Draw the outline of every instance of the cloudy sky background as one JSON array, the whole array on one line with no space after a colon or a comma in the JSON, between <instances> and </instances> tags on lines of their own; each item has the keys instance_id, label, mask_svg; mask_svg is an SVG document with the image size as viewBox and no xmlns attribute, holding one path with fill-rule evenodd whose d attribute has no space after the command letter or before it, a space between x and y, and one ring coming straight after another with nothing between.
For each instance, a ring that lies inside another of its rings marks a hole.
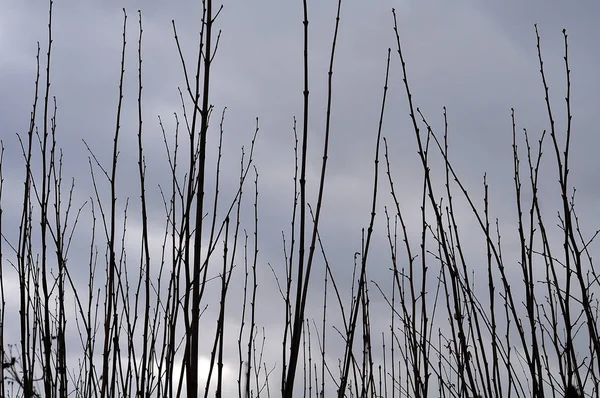
<instances>
[{"instance_id":1,"label":"cloudy sky background","mask_svg":"<svg viewBox=\"0 0 600 398\"><path fill-rule=\"evenodd\" d=\"M483 173L488 173L492 212L509 232L516 222L513 195L510 109L514 107L518 129L527 128L535 139L548 126L535 44L534 22L538 24L549 85L559 132L564 125L564 99L563 28L568 30L572 86L573 128L571 183L578 188L577 205L586 234L596 229L600 215L598 135L600 40L600 3L590 0L572 2L550 1L347 1L343 4L335 65L330 154L321 233L338 282L348 297L354 253L360 250L361 229L369 219L375 143L388 46L396 49L391 9L395 7L414 101L438 133L443 132L442 107L447 106L450 126L450 148L453 164L475 199L481 199ZM128 15L128 40L124 108L120 145L119 206L131 197L128 239L130 261L135 264L138 254L139 213L137 171L137 9L143 10L144 147L150 179L147 183L152 226L158 255L164 227L164 211L157 184L168 187L169 173L158 115L173 138L175 111L182 117L177 87L185 87L170 20L175 20L186 58L194 62L201 11L199 1L89 2L59 0L55 3L51 78L52 92L58 102L57 135L65 154L65 178L76 178L75 207L92 196L85 140L105 166L109 166L118 92L124 5ZM241 145L248 149L258 116L260 125L254 160L259 173L259 268L258 325L267 328L267 359L278 366L283 310L269 264L283 277L282 230L288 237L293 194L293 118L302 119L302 13L301 2L228 0L216 24L222 33L212 72L211 101L215 108L212 123L209 166L215 158L217 121L226 106L222 183L223 207L236 190ZM34 88L36 42L40 41L42 57L46 49L47 2L4 1L0 8L0 136L5 146L4 169L3 221L6 238L14 241L19 220L24 167L16 134L27 132ZM390 87L383 131L390 145L395 182L405 209L411 233L418 237L421 171L396 52L392 52ZM311 106L310 202L314 204L325 117L327 70L337 1L314 1L309 5ZM386 284L390 262L386 244L383 204L389 204L387 180L382 176L374 246L369 271L371 280ZM78 227L77 242L69 256L71 271L86 280L89 213ZM549 145L540 191L549 197L557 193L556 174ZM380 331L388 331L389 313L372 285L373 325ZM323 273L320 260L315 272L310 316L318 317ZM467 211L462 220L463 240L475 245L484 243ZM7 291L7 318L18 316L18 297L10 298L10 286ZM235 367L237 331L233 325L230 365ZM245 229L252 230L251 202L246 202ZM18 342L18 330L6 329L6 341ZM231 303L240 303L241 291L234 289L228 297ZM207 309L207 324L214 324L216 306ZM231 326L238 322L240 309L232 305ZM243 276L239 269L232 283L240 284ZM503 234L510 255L511 235ZM11 257L5 246L4 269ZM482 252L469 247L475 260ZM272 388L278 388L278 377L273 377ZM248 179L247 201L253 188ZM332 341L332 351L343 346ZM549 205L550 217L557 212ZM436 171L436 182L444 175Z\"/></svg>"}]
</instances>

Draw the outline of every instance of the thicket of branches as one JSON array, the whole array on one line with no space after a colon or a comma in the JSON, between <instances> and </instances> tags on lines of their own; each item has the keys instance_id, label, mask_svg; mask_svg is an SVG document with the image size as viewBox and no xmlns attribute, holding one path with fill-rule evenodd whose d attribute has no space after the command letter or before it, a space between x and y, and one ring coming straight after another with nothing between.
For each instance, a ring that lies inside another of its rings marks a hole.
<instances>
[{"instance_id":1,"label":"thicket of branches","mask_svg":"<svg viewBox=\"0 0 600 398\"><path fill-rule=\"evenodd\" d=\"M256 320L257 268L261 266L259 233L259 171L254 165L254 146L260 126L241 153L237 191L231 198L219 194L224 113L215 116L210 98L211 69L221 34L215 27L221 9L210 0L204 0L196 60L185 57L173 22L173 32L186 84L181 90L181 107L175 130L162 129L172 179L170 186L161 188L164 211L161 256L154 256L150 237L157 224L149 222L143 124L142 13L134 34L124 12L121 71L111 161L108 165L88 146L90 176L94 189L88 202L74 202L75 181L64 180L63 158L55 122L59 103L50 90L52 59L52 1L50 7L46 49L38 49L35 91L27 133L19 137L23 159L20 225L4 225L0 216L0 294L0 355L4 360L0 389L5 397L171 397L222 396L225 388L237 382L237 396L440 397L490 397L600 396L600 345L597 295L599 282L592 255L592 238L581 233L569 171L572 132L570 78L567 35L564 31L565 106L557 111L551 104L539 36L537 46L548 128L541 134L520 131L517 109L512 112L513 169L517 230L504 231L489 206L487 181L483 181L483 203L472 198L452 164L445 109L443 131L437 131L414 102L395 15L392 11L396 48L388 53L383 75L371 77L383 85L380 118L373 153L372 203L350 286L339 285L319 232L327 174L334 63L341 2L335 18L328 75L326 122L321 136L309 137L308 2L304 0L304 96L303 110L296 130L294 190L291 225L283 234L284 275L276 272L273 281L281 292L283 336L266 335ZM388 74L401 73L422 174L420 209L407 209L401 204L391 165L395 160L381 129L387 110ZM137 94L138 111L137 152L139 201L118 199L122 99ZM477 232L485 249L486 263L469 258L455 205L456 197L467 202L477 222ZM385 287L369 279L369 256L376 227L388 235L390 284ZM560 195L558 219L545 216L537 187L542 173L556 173ZM134 36L138 47L137 93L124 93L126 47ZM82 265L68 262L74 233L89 238L87 281L78 279ZM389 328L381 330L371 325L370 302L375 293L389 304ZM307 180L308 139L323 139L319 180ZM140 253L126 252L127 217L141 219ZM19 319L5 318L7 281L18 280ZM518 234L518 261L504 261L502 234ZM243 274L243 303L228 302L232 274ZM323 295L321 318L307 317L308 293ZM412 240L404 214L420 212L420 239ZM224 356L233 352L238 356L234 378L224 376ZM264 344L281 347L280 361L269 363L263 358ZM219 310L216 325L203 322L202 314L209 305ZM206 382L198 380L201 354L210 357ZM206 294L210 277L216 274L218 299ZM8 327L19 330L19 343L3 339ZM542 154L553 159L553 168L541 170ZM341 313L342 324L329 324L328 313ZM566 112L566 126L555 123L555 112ZM16 194L0 184L0 200ZM207 164L208 152L218 151L216 164ZM250 209L253 222L243 226L242 215ZM207 146L208 137L219 136L217 148ZM335 340L342 342L342 353L329 349ZM443 173L443 184L436 183L431 173ZM225 341L234 326L238 341ZM19 231L15 239L8 239L7 228ZM93 223L77 225L84 215ZM341 293L351 290L351 301Z\"/></svg>"}]
</instances>

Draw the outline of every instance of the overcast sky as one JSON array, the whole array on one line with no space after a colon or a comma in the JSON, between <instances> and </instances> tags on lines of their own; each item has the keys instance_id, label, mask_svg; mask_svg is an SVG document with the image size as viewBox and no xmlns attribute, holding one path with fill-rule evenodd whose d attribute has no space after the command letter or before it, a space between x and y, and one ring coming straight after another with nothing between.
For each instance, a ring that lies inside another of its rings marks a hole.
<instances>
[{"instance_id":1,"label":"overcast sky","mask_svg":"<svg viewBox=\"0 0 600 398\"><path fill-rule=\"evenodd\" d=\"M487 172L493 213L509 230L515 221L513 194L510 109L514 108L519 132L526 127L536 140L548 125L537 57L534 23L538 24L549 84L559 130L564 131L564 47L562 29L567 29L572 85L573 131L571 183L578 187L577 206L586 232L596 229L600 215L598 111L600 107L598 68L600 64L600 3L594 0L562 1L487 1L347 0L343 3L335 64L330 155L321 231L329 258L339 278L338 283L348 289L354 252L360 251L361 230L369 221L375 144L388 46L393 49L389 93L383 131L390 145L394 174L412 231L418 232L421 171L396 52L391 9L395 7L414 101L439 134L443 129L442 108L448 108L451 159L474 198L481 198L483 174ZM164 225L164 209L157 184L169 184L169 172L157 116L161 117L172 139L175 112L182 114L177 88L185 85L170 20L175 20L186 58L195 59L200 13L200 1L114 1L92 2L57 0L54 6L53 47L51 73L52 93L58 101L57 136L65 155L65 178L76 178L75 207L79 206L92 195L85 140L105 165L109 165L117 102L124 5L128 15L128 43L119 183L119 206L131 197L131 259L137 259L135 236L139 226L136 138L137 128L137 10L141 7L143 24L144 144L148 162L151 223L159 245ZM258 116L260 125L255 160L259 175L260 243L259 326L268 327L270 359L279 361L283 308L269 264L283 277L281 231L289 235L293 188L293 119L302 117L302 1L227 0L215 26L222 31L213 69L210 101L214 106L210 161L215 160L217 119L226 106L222 194L230 199L236 188L241 146L249 147ZM27 132L34 88L36 44L39 40L44 55L47 37L47 2L5 0L0 3L0 136L5 146L3 211L4 229L10 240L18 225L24 168L17 136ZM314 203L325 118L327 71L337 1L320 0L309 3L311 104L310 202ZM370 279L384 284L389 278L390 259L386 248L383 203L389 203L387 180L382 178ZM82 246L72 248L69 260L74 271L81 260L81 278L87 275L86 216L79 227ZM542 176L542 194L556 193L556 171L550 159ZM314 275L315 306L319 304L323 273L319 267ZM372 313L374 327L387 331L387 313ZM464 214L465 239L473 236L473 219ZM7 316L17 316L17 298L8 298ZM373 285L371 294L376 306L383 304ZM229 300L238 303L242 294L234 289ZM16 329L4 339L19 342ZM240 313L230 314L234 326ZM237 350L230 352L234 367ZM444 175L436 170L436 182ZM248 200L253 187L247 185Z\"/></svg>"}]
</instances>

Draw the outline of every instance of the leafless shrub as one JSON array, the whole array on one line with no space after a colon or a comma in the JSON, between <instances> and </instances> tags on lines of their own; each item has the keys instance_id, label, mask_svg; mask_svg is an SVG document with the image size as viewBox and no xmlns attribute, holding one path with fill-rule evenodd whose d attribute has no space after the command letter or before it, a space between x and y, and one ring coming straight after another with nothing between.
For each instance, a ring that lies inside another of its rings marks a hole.
<instances>
[{"instance_id":1,"label":"leafless shrub","mask_svg":"<svg viewBox=\"0 0 600 398\"><path fill-rule=\"evenodd\" d=\"M502 244L502 226L490 207L487 178L483 180L483 203L477 203L451 163L448 114L443 110L443 133L433 128L412 97L395 11L393 17L399 67L395 67L388 49L375 149L370 215L354 265L351 286L339 286L319 226L327 180L327 166L331 129L334 61L342 3L338 1L331 46L322 155L315 206L308 200L307 169L309 131L308 0L303 0L304 105L300 129L293 122L295 164L291 227L282 235L285 276L271 268L281 297L283 336L274 336L257 322L259 251L259 171L254 165L254 148L260 126L257 118L249 149L241 148L238 185L231 198L220 192L225 110L221 114L218 131L210 125L214 110L210 100L211 69L221 36L214 26L222 9L215 9L211 0L204 0L195 65L185 55L173 21L173 32L185 81L174 131L169 131L159 118L171 180L160 188L164 210L162 244L157 253L151 242L152 222L149 209L143 122L142 15L138 15L137 66L137 170L139 201L120 198L119 187L121 125L128 23L124 9L120 76L112 154L108 166L87 142L93 196L85 203L73 204L74 181L64 186L63 156L57 141L57 103L50 91L53 1L49 3L48 42L43 77L38 45L35 91L28 131L19 138L24 164L21 216L16 242L5 237L0 210L0 294L0 352L3 362L0 390L9 397L125 396L164 397L223 395L226 384L224 356L233 346L225 341L231 328L237 336L237 396L271 395L277 369L281 396L356 397L490 397L599 396L600 342L598 327L598 281L590 245L596 236L583 237L575 207L575 190L568 181L572 132L570 77L567 35L564 31L566 123L564 136L556 125L536 26L537 49L549 126L532 149L529 132L517 133L518 110L511 111L516 227L520 284L510 275ZM414 243L405 215L408 210L402 205L394 175L392 150L382 133L390 73L401 72L422 172L419 238ZM542 209L538 189L543 151L549 144L558 173L560 209L556 228ZM16 273L19 286L19 345L11 346L4 340L6 268ZM67 256L81 215L90 218L87 281L77 280ZM386 228L391 287L368 279L374 229ZM474 262L462 232L456 202L465 202L475 218L486 260L485 267ZM381 331L372 322L372 289L389 304L390 331ZM323 276L322 319L307 318L308 293L315 291L317 271ZM139 258L132 263L126 244L130 216L140 221ZM227 300L233 273L243 273L243 302L233 306ZM281 363L267 363L265 351L281 337ZM214 169L207 163L209 135L219 136ZM205 384L198 379L202 349L208 353L209 362ZM246 204L246 180L252 169L254 177L252 211ZM201 319L208 305L217 308L215 325ZM389 188L388 206L382 206L380 184ZM341 324L332 324L327 316L333 311L341 313ZM4 144L0 150L0 202L3 191L2 171ZM72 297L76 310L68 320L66 304ZM79 335L80 348L66 337L73 330ZM476 290L475 280L485 280L487 291ZM331 352L335 340L342 342L343 352ZM386 181L380 181L381 150ZM587 353L573 342L587 341ZM252 215L248 227L243 222L245 211ZM302 366L302 383L295 381ZM218 292L211 301L207 290ZM349 302L342 292L351 290Z\"/></svg>"}]
</instances>

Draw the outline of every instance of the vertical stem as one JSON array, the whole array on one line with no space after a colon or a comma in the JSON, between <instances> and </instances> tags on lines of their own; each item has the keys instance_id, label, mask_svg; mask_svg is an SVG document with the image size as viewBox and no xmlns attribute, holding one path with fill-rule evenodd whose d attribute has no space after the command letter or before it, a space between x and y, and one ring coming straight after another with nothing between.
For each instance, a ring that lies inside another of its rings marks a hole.
<instances>
[{"instance_id":1,"label":"vertical stem","mask_svg":"<svg viewBox=\"0 0 600 398\"><path fill-rule=\"evenodd\" d=\"M123 96L123 88L125 57L126 39L126 29L127 15L124 8L123 10L124 19L123 24L122 43L121 66L119 84L119 95L117 109L115 132L113 138L112 168L110 178L110 198L111 202L110 215L110 223L107 237L108 241L108 276L106 287L104 329L104 334L102 372L102 381L100 394L101 398L114 396L115 382L114 378L109 374L109 363L113 346L115 350L112 355L113 359L113 377L115 369L115 361L117 353L116 341L115 337L119 326L115 305L116 261L115 245L116 233L116 175L118 156L118 144Z\"/></svg>"},{"instance_id":2,"label":"vertical stem","mask_svg":"<svg viewBox=\"0 0 600 398\"><path fill-rule=\"evenodd\" d=\"M210 68L212 59L212 25L214 21L212 14L212 0L205 0L205 11L204 22L206 26L203 58L204 74L202 101L202 105L199 111L201 116L198 181L197 188L194 244L193 275L191 290L192 297L191 320L189 334L191 335L188 351L187 386L187 397L194 397L198 396L198 369L200 300L206 274L206 266L203 280L200 280L202 264L201 251L202 243L204 200L204 191L206 168L206 147L209 113Z\"/></svg>"}]
</instances>

